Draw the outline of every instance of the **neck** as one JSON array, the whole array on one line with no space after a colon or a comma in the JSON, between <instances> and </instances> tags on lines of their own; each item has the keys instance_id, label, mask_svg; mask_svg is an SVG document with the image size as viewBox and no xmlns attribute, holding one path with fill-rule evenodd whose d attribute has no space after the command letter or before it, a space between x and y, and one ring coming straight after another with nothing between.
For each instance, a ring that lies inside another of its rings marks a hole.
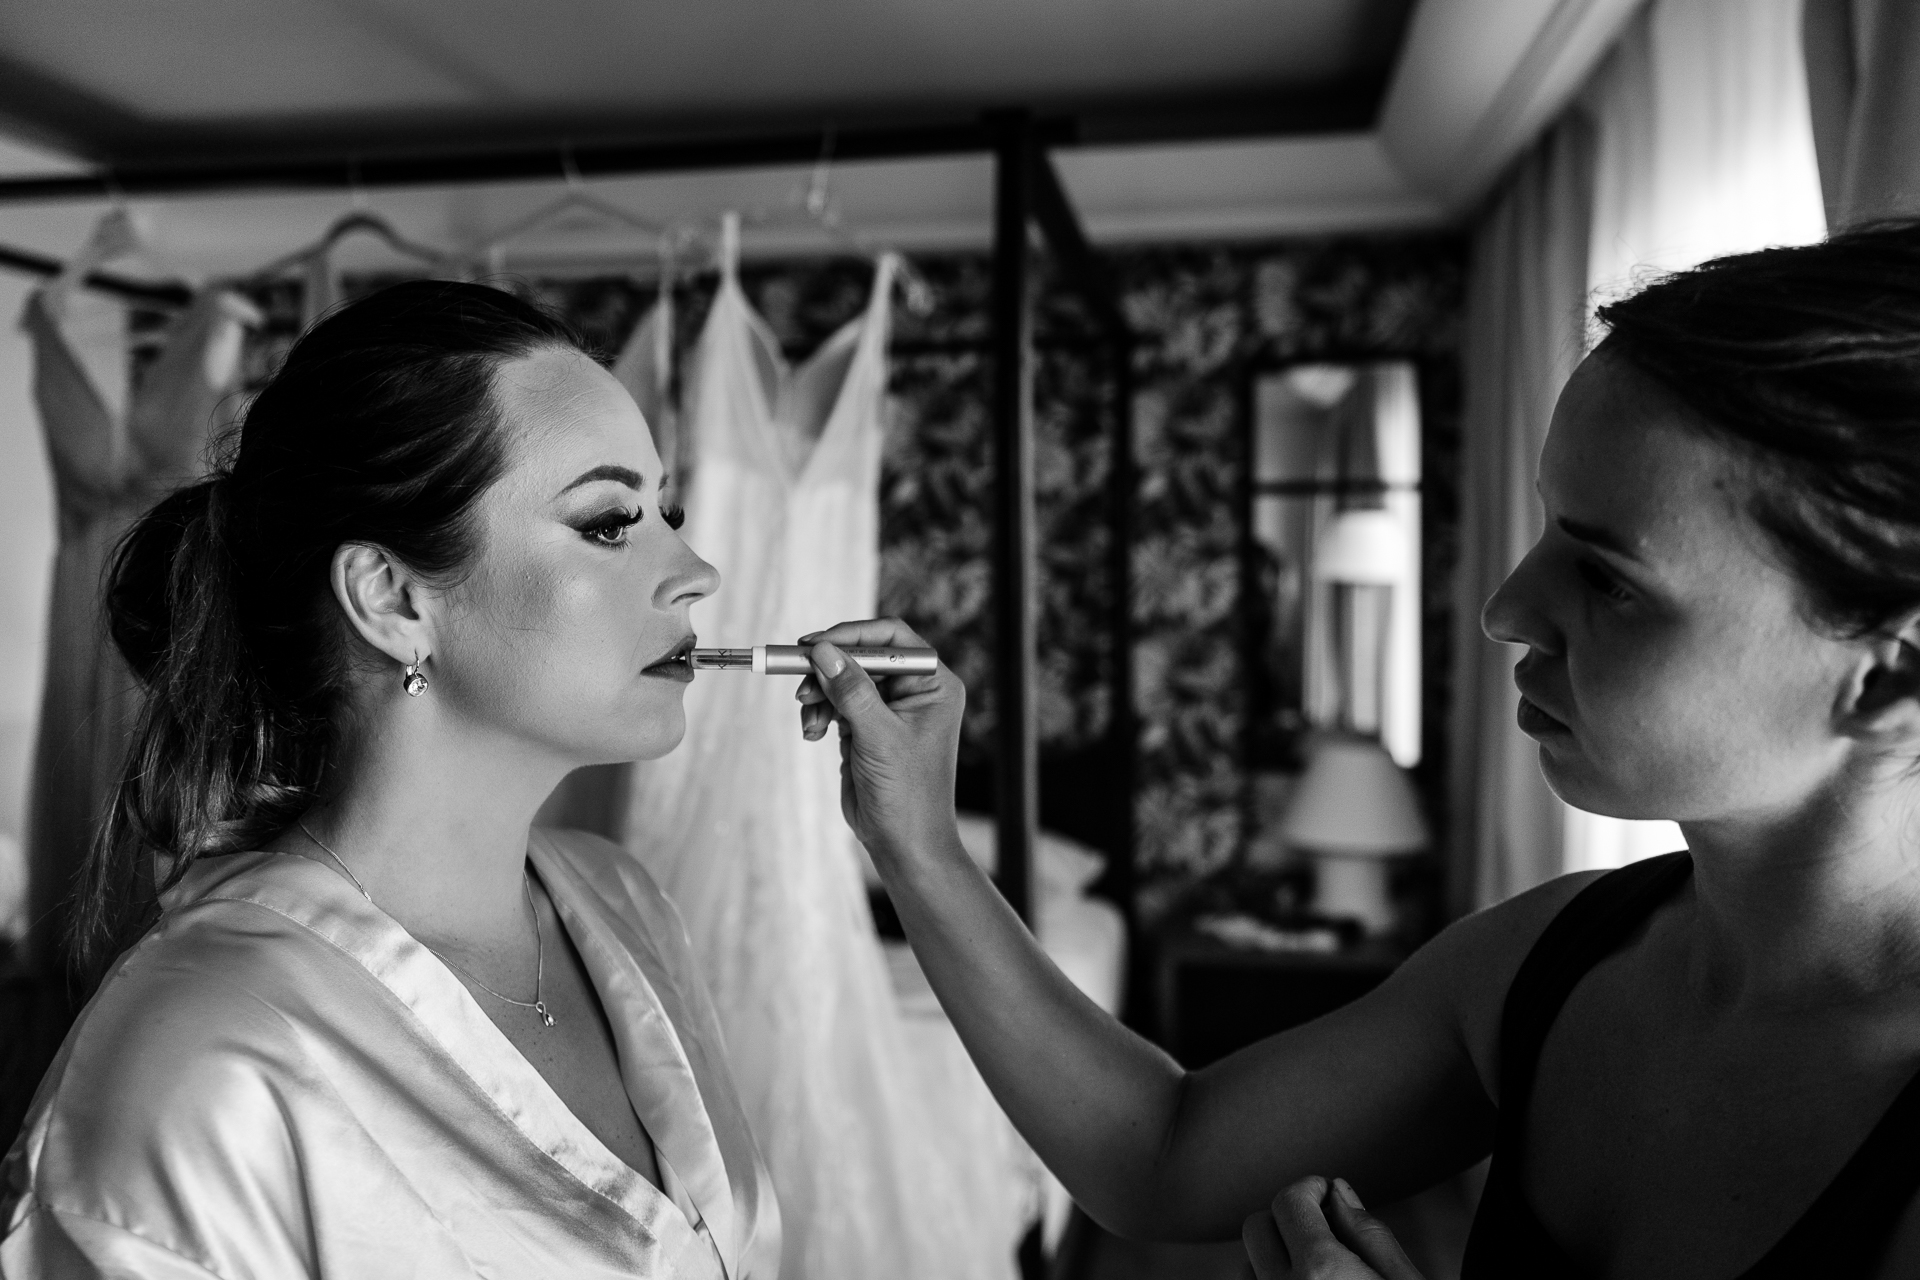
<instances>
[{"instance_id":1,"label":"neck","mask_svg":"<svg viewBox=\"0 0 1920 1280\"><path fill-rule=\"evenodd\" d=\"M402 706L362 719L348 732L325 799L302 819L311 834L347 866L377 906L428 945L458 954L487 954L530 937L524 885L529 830L538 807L566 773L565 764L544 759L473 726L458 724L439 706ZM304 841L297 827L275 844L291 850Z\"/></svg>"},{"instance_id":2,"label":"neck","mask_svg":"<svg viewBox=\"0 0 1920 1280\"><path fill-rule=\"evenodd\" d=\"M1784 1007L1849 1004L1920 984L1920 788L1899 768L1865 767L1785 814L1682 824L1694 861L1692 893L1696 913L1688 976L1696 991L1713 1003Z\"/></svg>"}]
</instances>

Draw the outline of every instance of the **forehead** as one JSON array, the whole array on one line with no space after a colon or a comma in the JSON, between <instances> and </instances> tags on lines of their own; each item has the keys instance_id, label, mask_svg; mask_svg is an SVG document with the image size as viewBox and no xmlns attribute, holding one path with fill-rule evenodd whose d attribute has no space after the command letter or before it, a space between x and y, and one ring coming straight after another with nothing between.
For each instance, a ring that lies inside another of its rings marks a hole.
<instances>
[{"instance_id":1,"label":"forehead","mask_svg":"<svg viewBox=\"0 0 1920 1280\"><path fill-rule=\"evenodd\" d=\"M512 446L511 480L558 489L586 469L607 464L624 466L657 483L659 464L647 425L630 395L612 375L585 354L568 348L547 348L503 363L495 374L495 393Z\"/></svg>"},{"instance_id":2,"label":"forehead","mask_svg":"<svg viewBox=\"0 0 1920 1280\"><path fill-rule=\"evenodd\" d=\"M1649 561L1667 560L1735 543L1753 546L1757 527L1746 513L1745 501L1754 480L1751 465L1712 433L1656 383L1613 356L1589 356L1571 378L1558 403L1540 461L1539 484L1549 520L1563 519L1607 529Z\"/></svg>"}]
</instances>

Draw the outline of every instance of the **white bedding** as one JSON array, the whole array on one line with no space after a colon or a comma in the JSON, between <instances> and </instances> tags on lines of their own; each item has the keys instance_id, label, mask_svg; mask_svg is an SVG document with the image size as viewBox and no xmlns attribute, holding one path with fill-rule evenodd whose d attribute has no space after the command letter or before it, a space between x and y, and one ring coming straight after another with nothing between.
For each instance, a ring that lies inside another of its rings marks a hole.
<instances>
[{"instance_id":1,"label":"white bedding","mask_svg":"<svg viewBox=\"0 0 1920 1280\"><path fill-rule=\"evenodd\" d=\"M893 986L905 1016L910 1047L926 1088L943 1102L959 1142L991 1144L1003 1152L1007 1170L1005 1212L1020 1224L1042 1218L1044 1243L1050 1253L1057 1245L1072 1206L1064 1187L1044 1169L994 1101L940 1007L910 947L891 940L883 945ZM1124 918L1113 904L1084 896L1085 888L1100 874L1105 862L1098 853L1046 831L1038 841L1036 937L1061 970L1100 1007L1118 1016L1127 966ZM962 814L961 838L978 862L991 871L995 863L991 820Z\"/></svg>"}]
</instances>

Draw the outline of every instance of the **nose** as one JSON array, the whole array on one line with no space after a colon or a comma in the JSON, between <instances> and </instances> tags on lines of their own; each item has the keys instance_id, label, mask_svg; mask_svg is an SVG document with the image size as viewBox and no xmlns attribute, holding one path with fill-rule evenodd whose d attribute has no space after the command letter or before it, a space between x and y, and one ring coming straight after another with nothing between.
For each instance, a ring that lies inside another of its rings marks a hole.
<instances>
[{"instance_id":1,"label":"nose","mask_svg":"<svg viewBox=\"0 0 1920 1280\"><path fill-rule=\"evenodd\" d=\"M721 580L718 570L695 553L677 536L671 540L675 549L673 563L663 576L656 594L656 601L663 607L688 606L711 595L720 588Z\"/></svg>"},{"instance_id":2,"label":"nose","mask_svg":"<svg viewBox=\"0 0 1920 1280\"><path fill-rule=\"evenodd\" d=\"M1541 593L1540 566L1541 546L1537 543L1512 571L1484 605L1480 619L1483 632L1489 639L1501 643L1524 645L1548 652L1558 652L1559 632L1548 616Z\"/></svg>"}]
</instances>

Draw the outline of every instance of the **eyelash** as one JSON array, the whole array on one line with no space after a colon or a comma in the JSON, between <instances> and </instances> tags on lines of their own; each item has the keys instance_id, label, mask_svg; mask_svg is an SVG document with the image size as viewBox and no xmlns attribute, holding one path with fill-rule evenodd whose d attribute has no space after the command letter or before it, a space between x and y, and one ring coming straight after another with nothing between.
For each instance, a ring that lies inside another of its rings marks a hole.
<instances>
[{"instance_id":1,"label":"eyelash","mask_svg":"<svg viewBox=\"0 0 1920 1280\"><path fill-rule=\"evenodd\" d=\"M607 514L580 528L581 535L596 545L612 548L626 545L625 531L643 520L643 510L637 509L630 513L623 510ZM679 505L661 509L661 517L668 528L678 530L684 523L684 511ZM601 536L610 532L620 535L616 540Z\"/></svg>"},{"instance_id":2,"label":"eyelash","mask_svg":"<svg viewBox=\"0 0 1920 1280\"><path fill-rule=\"evenodd\" d=\"M1580 560L1576 567L1588 586L1609 599L1619 602L1625 602L1631 599L1631 593L1617 583L1612 577L1590 562Z\"/></svg>"}]
</instances>

